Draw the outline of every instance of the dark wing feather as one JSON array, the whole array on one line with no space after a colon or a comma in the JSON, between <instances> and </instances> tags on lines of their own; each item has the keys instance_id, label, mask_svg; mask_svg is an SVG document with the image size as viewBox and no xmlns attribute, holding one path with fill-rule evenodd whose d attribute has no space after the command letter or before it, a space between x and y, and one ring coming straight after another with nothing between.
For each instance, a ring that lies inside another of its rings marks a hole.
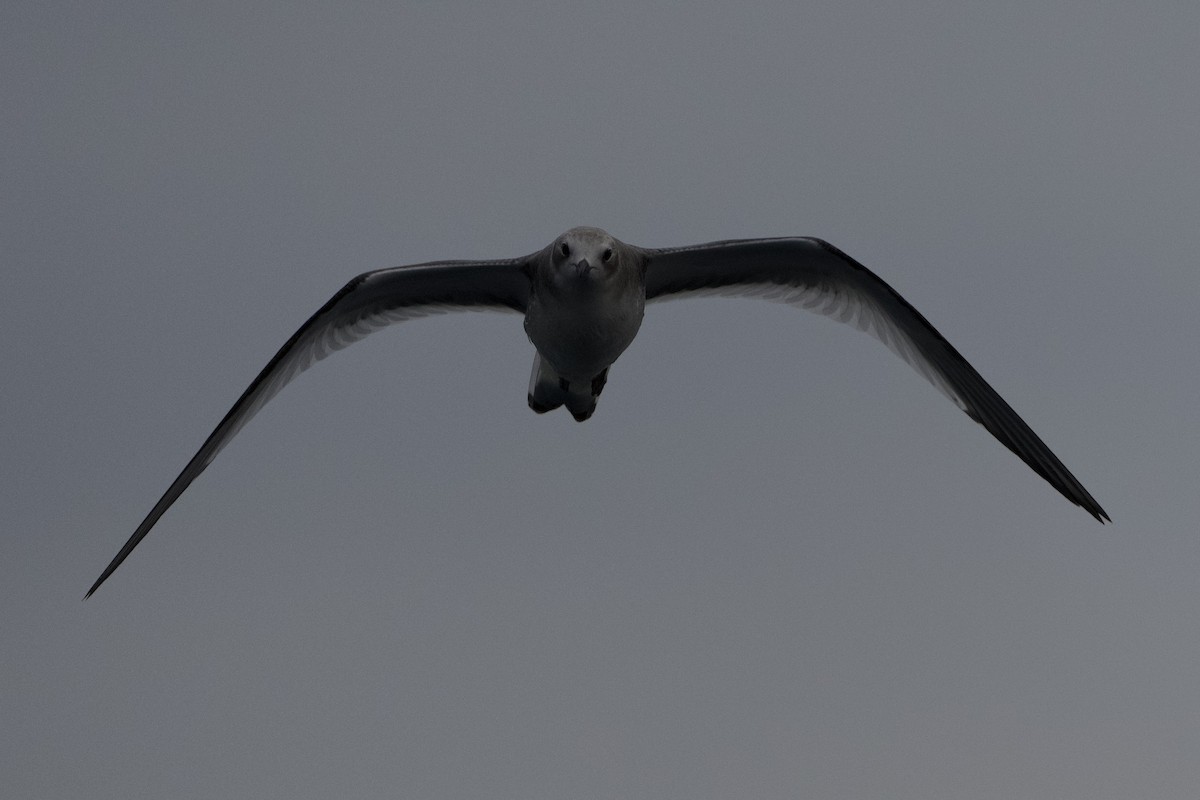
<instances>
[{"instance_id":1,"label":"dark wing feather","mask_svg":"<svg viewBox=\"0 0 1200 800\"><path fill-rule=\"evenodd\" d=\"M908 302L872 272L828 243L811 237L724 241L676 249L645 250L647 300L660 300L683 295L708 294L755 296L800 306L869 332L895 352L1073 503L1081 506L1102 523L1110 518L1090 494L1031 429L940 333Z\"/></svg>"},{"instance_id":2,"label":"dark wing feather","mask_svg":"<svg viewBox=\"0 0 1200 800\"><path fill-rule=\"evenodd\" d=\"M349 282L293 334L247 388L88 591L88 598L119 566L165 512L247 422L292 379L318 361L381 328L418 317L450 311L481 308L525 312L530 290L529 259L482 262L436 262L363 273Z\"/></svg>"}]
</instances>

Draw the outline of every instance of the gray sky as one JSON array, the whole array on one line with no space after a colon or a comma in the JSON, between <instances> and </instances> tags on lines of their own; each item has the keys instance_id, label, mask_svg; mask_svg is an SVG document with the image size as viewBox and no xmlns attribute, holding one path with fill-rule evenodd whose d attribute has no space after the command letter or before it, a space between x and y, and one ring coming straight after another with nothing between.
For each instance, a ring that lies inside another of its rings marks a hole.
<instances>
[{"instance_id":1,"label":"gray sky","mask_svg":"<svg viewBox=\"0 0 1200 800\"><path fill-rule=\"evenodd\" d=\"M1200 772L1200 568L1195 315L1200 188L1200 7L1194 4L835 3L742 7L522 4L297 4L186 11L159 4L6 3L0 14L0 254L4 262L0 600L0 768L6 797L514 798L1194 798ZM515 315L465 314L418 321L378 334L305 373L245 429L91 601L80 596L266 360L345 280L364 270L431 259L520 256L583 223L646 247L765 235L821 235L873 269L925 314L1031 424L1115 519L1104 527L1073 506L873 339L816 316L752 300L690 300L653 307L588 423L530 413L524 401L532 350Z\"/></svg>"}]
</instances>

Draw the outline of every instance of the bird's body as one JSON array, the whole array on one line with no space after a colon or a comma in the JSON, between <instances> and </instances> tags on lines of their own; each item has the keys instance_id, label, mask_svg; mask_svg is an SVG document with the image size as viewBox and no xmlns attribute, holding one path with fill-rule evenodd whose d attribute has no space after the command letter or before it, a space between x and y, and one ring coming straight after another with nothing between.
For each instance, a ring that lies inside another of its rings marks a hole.
<instances>
[{"instance_id":1,"label":"bird's body","mask_svg":"<svg viewBox=\"0 0 1200 800\"><path fill-rule=\"evenodd\" d=\"M579 422L590 417L610 367L635 338L644 316L645 296L637 255L596 228L575 228L544 253L534 266L534 279L523 326L536 351L528 398L531 408L541 413L565 404Z\"/></svg>"},{"instance_id":2,"label":"bird's body","mask_svg":"<svg viewBox=\"0 0 1200 800\"><path fill-rule=\"evenodd\" d=\"M826 242L806 237L722 241L682 248L648 249L629 245L596 228L572 228L543 249L522 258L493 261L445 261L368 272L354 278L296 331L249 386L89 590L88 597L109 577L179 496L255 413L295 376L329 354L382 327L444 310L482 307L524 313L526 332L536 351L528 394L529 406L539 414L564 405L579 422L591 417L611 366L637 336L647 302L679 296L709 294L755 296L800 306L868 331L898 354L1067 498L1103 522L1109 516L1040 439L966 361L907 301L870 271Z\"/></svg>"},{"instance_id":3,"label":"bird's body","mask_svg":"<svg viewBox=\"0 0 1200 800\"><path fill-rule=\"evenodd\" d=\"M630 292L610 303L595 303L583 298L546 302L535 293L531 298L524 325L525 331L538 353L546 359L560 376L572 382L589 381L614 363L619 355L631 344L640 328L644 312L644 295Z\"/></svg>"}]
</instances>

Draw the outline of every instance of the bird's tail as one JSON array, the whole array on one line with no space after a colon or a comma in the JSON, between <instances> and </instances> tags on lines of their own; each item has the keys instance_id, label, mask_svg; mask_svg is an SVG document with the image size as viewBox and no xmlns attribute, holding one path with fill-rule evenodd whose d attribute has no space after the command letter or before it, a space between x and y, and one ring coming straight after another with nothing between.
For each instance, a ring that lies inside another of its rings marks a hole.
<instances>
[{"instance_id":1,"label":"bird's tail","mask_svg":"<svg viewBox=\"0 0 1200 800\"><path fill-rule=\"evenodd\" d=\"M606 381L607 369L589 382L569 382L558 374L539 354L535 354L528 393L528 403L531 409L540 414L544 413L565 405L575 419L580 422L590 418L595 409L598 397Z\"/></svg>"}]
</instances>

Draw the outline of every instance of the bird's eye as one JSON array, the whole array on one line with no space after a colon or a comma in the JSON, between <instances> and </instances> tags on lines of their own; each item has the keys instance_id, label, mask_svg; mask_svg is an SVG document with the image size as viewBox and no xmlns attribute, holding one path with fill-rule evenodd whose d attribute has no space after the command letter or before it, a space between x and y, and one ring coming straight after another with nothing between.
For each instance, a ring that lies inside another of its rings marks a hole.
<instances>
[{"instance_id":1,"label":"bird's eye","mask_svg":"<svg viewBox=\"0 0 1200 800\"><path fill-rule=\"evenodd\" d=\"M560 252L564 257L569 255L570 248L567 243L563 242L564 243L560 243L559 248Z\"/></svg>"},{"instance_id":2,"label":"bird's eye","mask_svg":"<svg viewBox=\"0 0 1200 800\"><path fill-rule=\"evenodd\" d=\"M602 255L602 261L607 262L611 260L613 253L612 248L606 248Z\"/></svg>"}]
</instances>

